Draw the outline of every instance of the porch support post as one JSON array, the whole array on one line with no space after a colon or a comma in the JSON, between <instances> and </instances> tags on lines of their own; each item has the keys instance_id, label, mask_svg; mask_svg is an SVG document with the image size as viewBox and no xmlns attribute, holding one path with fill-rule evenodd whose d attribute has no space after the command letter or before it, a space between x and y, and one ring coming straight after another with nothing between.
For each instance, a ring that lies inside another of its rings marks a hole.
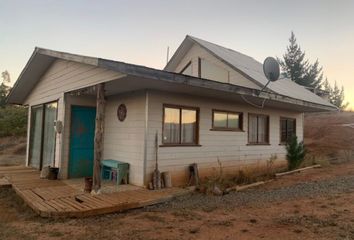
<instances>
[{"instance_id":1,"label":"porch support post","mask_svg":"<svg viewBox=\"0 0 354 240\"><path fill-rule=\"evenodd\" d=\"M104 83L99 83L101 84L96 85L97 92L96 103L96 114L95 127L94 150L94 158L93 181L93 189L94 193L99 193L101 186L101 161L103 153L103 138L104 124L105 110L104 87Z\"/></svg>"}]
</instances>

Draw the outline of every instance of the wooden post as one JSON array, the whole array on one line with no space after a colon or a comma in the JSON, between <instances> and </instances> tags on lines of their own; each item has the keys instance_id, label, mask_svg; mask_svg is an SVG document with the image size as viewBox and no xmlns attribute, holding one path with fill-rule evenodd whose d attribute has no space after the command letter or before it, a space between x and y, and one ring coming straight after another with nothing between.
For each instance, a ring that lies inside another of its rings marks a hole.
<instances>
[{"instance_id":1,"label":"wooden post","mask_svg":"<svg viewBox=\"0 0 354 240\"><path fill-rule=\"evenodd\" d=\"M99 83L101 84L96 85L97 89L96 108L95 134L94 143L94 157L93 180L93 189L94 193L99 193L99 191L101 187L101 162L103 150L103 138L104 124L105 110L104 87L104 83Z\"/></svg>"}]
</instances>

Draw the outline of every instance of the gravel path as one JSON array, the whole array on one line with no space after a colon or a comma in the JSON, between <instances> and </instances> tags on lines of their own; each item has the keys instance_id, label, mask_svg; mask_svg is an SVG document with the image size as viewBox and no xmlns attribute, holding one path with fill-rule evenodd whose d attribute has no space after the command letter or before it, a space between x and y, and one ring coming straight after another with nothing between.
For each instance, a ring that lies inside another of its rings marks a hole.
<instances>
[{"instance_id":1,"label":"gravel path","mask_svg":"<svg viewBox=\"0 0 354 240\"><path fill-rule=\"evenodd\" d=\"M354 192L354 176L341 176L331 179L302 183L284 187L277 189L265 190L261 187L239 192L233 192L222 197L214 196L207 196L202 194L196 193L188 196L184 196L172 201L160 205L148 207L146 210L182 209L205 209L203 210L212 209L221 206L224 208L228 208L232 209L236 207L252 204L257 205L261 205L268 202L273 202L287 200L293 200L299 198L306 198L322 196L328 196L329 194L333 194L347 192Z\"/></svg>"}]
</instances>

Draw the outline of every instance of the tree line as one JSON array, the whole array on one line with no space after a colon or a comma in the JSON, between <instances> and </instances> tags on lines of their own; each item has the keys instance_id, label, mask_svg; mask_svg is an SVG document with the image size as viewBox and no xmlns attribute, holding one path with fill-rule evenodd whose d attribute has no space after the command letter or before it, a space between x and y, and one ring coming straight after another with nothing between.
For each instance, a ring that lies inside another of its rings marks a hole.
<instances>
[{"instance_id":1,"label":"tree line","mask_svg":"<svg viewBox=\"0 0 354 240\"><path fill-rule=\"evenodd\" d=\"M1 75L2 80L0 86L0 137L13 136L22 136L26 135L27 127L27 108L22 106L10 105L6 104L6 98L12 88L8 85L10 82L10 75L8 71L4 71Z\"/></svg>"},{"instance_id":2,"label":"tree line","mask_svg":"<svg viewBox=\"0 0 354 240\"><path fill-rule=\"evenodd\" d=\"M279 63L282 71L282 77L288 78L295 82L299 84L315 91L320 90L324 91L329 95L328 100L334 105L343 110L350 104L345 101L344 87L342 85L340 88L335 80L334 86L330 84L327 78L323 79L323 70L319 63L318 58L314 63L310 63L308 59L306 59L305 53L297 42L297 40L294 33L292 31L289 40L289 44L284 54L282 59L278 58Z\"/></svg>"}]
</instances>

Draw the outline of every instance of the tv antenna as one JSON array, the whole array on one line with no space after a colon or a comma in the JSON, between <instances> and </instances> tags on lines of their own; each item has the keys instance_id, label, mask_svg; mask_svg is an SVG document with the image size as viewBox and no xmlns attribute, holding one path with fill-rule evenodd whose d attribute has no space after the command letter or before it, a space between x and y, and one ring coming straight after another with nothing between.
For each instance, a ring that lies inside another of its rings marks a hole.
<instances>
[{"instance_id":1,"label":"tv antenna","mask_svg":"<svg viewBox=\"0 0 354 240\"><path fill-rule=\"evenodd\" d=\"M166 64L169 62L169 46L167 46L167 51Z\"/></svg>"}]
</instances>

